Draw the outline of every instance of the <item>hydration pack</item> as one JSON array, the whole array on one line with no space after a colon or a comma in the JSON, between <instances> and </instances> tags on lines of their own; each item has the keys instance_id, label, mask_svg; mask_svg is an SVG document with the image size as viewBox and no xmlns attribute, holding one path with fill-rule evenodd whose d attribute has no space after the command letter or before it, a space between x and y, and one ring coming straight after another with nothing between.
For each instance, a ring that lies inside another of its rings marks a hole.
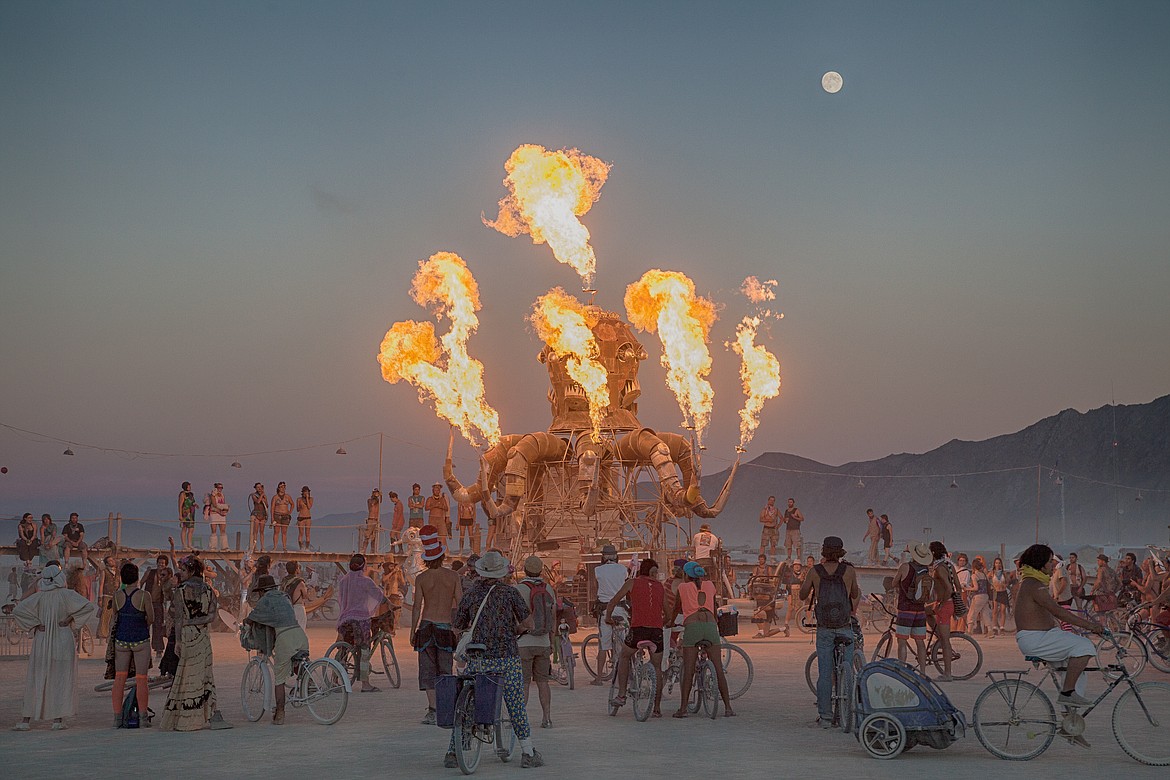
<instances>
[{"instance_id":1,"label":"hydration pack","mask_svg":"<svg viewBox=\"0 0 1170 780\"><path fill-rule=\"evenodd\" d=\"M843 628L849 626L852 609L851 600L843 577L849 564L839 560L835 574L829 574L823 564L817 564L814 568L819 578L817 587L815 612L818 627L831 628Z\"/></svg>"}]
</instances>

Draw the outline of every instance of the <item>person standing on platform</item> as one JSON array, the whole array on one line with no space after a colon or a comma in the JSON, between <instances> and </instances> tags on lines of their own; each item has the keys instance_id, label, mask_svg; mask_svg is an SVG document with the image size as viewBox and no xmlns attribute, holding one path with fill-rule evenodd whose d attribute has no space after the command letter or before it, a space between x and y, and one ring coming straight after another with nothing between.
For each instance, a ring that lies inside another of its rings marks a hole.
<instances>
[{"instance_id":1,"label":"person standing on platform","mask_svg":"<svg viewBox=\"0 0 1170 780\"><path fill-rule=\"evenodd\" d=\"M790 497L787 502L787 508L784 514L783 522L785 526L785 542L786 556L789 561L798 561L802 548L803 542L801 529L804 517L800 509L796 507L794 498Z\"/></svg>"},{"instance_id":2,"label":"person standing on platform","mask_svg":"<svg viewBox=\"0 0 1170 780\"><path fill-rule=\"evenodd\" d=\"M249 550L263 552L263 540L268 514L268 499L265 493L265 489L262 483L256 482L254 486L254 492L248 496L251 505L250 518L250 529Z\"/></svg>"},{"instance_id":3,"label":"person standing on platform","mask_svg":"<svg viewBox=\"0 0 1170 780\"><path fill-rule=\"evenodd\" d=\"M881 539L880 518L876 516L872 507L866 510L867 518L867 528L862 542L868 542L866 563L871 566L876 566L878 562L878 549Z\"/></svg>"},{"instance_id":4,"label":"person standing on platform","mask_svg":"<svg viewBox=\"0 0 1170 780\"><path fill-rule=\"evenodd\" d=\"M217 550L216 539L219 538L219 548L225 551L229 549L226 527L227 523L227 516L230 510L230 506L226 501L223 492L223 483L216 482L211 493L210 512L209 516L210 536L208 550Z\"/></svg>"},{"instance_id":5,"label":"person standing on platform","mask_svg":"<svg viewBox=\"0 0 1170 780\"><path fill-rule=\"evenodd\" d=\"M380 530L380 507L382 500L382 495L379 489L375 487L367 501L367 516L366 525L361 534L361 542L359 546L359 551L377 554L377 543Z\"/></svg>"},{"instance_id":6,"label":"person standing on platform","mask_svg":"<svg viewBox=\"0 0 1170 780\"><path fill-rule=\"evenodd\" d=\"M457 506L459 537L459 550L462 554L464 547L464 539L467 538L467 547L468 553L478 553L480 549L480 530L477 523L477 508L475 502L458 502Z\"/></svg>"},{"instance_id":7,"label":"person standing on platform","mask_svg":"<svg viewBox=\"0 0 1170 780\"><path fill-rule=\"evenodd\" d=\"M760 512L759 520L762 525L759 554L764 555L770 554L774 559L777 555L777 549L779 542L779 511L775 504L775 496L769 496L765 506Z\"/></svg>"},{"instance_id":8,"label":"person standing on platform","mask_svg":"<svg viewBox=\"0 0 1170 780\"><path fill-rule=\"evenodd\" d=\"M402 536L405 524L403 504L396 491L390 491L388 497L393 505L393 517L390 532L390 548L393 553L402 553Z\"/></svg>"},{"instance_id":9,"label":"person standing on platform","mask_svg":"<svg viewBox=\"0 0 1170 780\"><path fill-rule=\"evenodd\" d=\"M275 552L278 538L287 539L287 529L291 522L294 505L292 497L288 495L286 483L282 481L278 483L276 492L271 500L271 511L273 535L272 548Z\"/></svg>"},{"instance_id":10,"label":"person standing on platform","mask_svg":"<svg viewBox=\"0 0 1170 780\"><path fill-rule=\"evenodd\" d=\"M417 483L412 484L412 493L407 499L409 526L413 528L421 528L424 524L424 511L426 503L426 498L421 495L421 486Z\"/></svg>"},{"instance_id":11,"label":"person standing on platform","mask_svg":"<svg viewBox=\"0 0 1170 780\"><path fill-rule=\"evenodd\" d=\"M195 525L195 508L197 504L192 491L190 482L183 482L178 497L178 508L181 536L181 546L186 550L193 549L193 540Z\"/></svg>"},{"instance_id":12,"label":"person standing on platform","mask_svg":"<svg viewBox=\"0 0 1170 780\"><path fill-rule=\"evenodd\" d=\"M432 495L426 498L425 505L428 515L427 521L429 525L434 526L439 532L441 541L447 546L451 533L451 529L448 497L442 493L442 483L435 483L432 487Z\"/></svg>"},{"instance_id":13,"label":"person standing on platform","mask_svg":"<svg viewBox=\"0 0 1170 780\"><path fill-rule=\"evenodd\" d=\"M52 720L54 731L67 728L63 719L76 714L78 704L77 679L77 650L72 627L84 625L95 614L94 604L66 586L66 576L59 563L53 560L41 572L38 592L22 600L13 608L12 617L17 626L34 634L27 669L21 720L12 730L29 731L33 720Z\"/></svg>"},{"instance_id":14,"label":"person standing on platform","mask_svg":"<svg viewBox=\"0 0 1170 780\"><path fill-rule=\"evenodd\" d=\"M301 493L296 502L298 537L298 549L305 550L311 550L311 538L312 510L314 502L309 486L302 486ZM286 538L287 528L283 528L281 533L282 549L287 551L287 545Z\"/></svg>"}]
</instances>

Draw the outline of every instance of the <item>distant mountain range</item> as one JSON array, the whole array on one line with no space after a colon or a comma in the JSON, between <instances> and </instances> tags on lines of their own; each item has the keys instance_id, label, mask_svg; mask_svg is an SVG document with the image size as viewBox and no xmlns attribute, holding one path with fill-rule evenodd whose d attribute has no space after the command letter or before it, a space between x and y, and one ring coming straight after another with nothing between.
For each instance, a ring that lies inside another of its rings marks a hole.
<instances>
[{"instance_id":1,"label":"distant mountain range","mask_svg":"<svg viewBox=\"0 0 1170 780\"><path fill-rule=\"evenodd\" d=\"M1170 519L1170 395L1146 404L1102 407L1083 414L1070 408L1015 433L976 442L955 440L924 454L893 454L878 460L831 466L789 454L769 452L741 465L727 506L711 527L730 545L759 544L759 512L769 495L775 495L781 509L792 496L805 515L805 539L820 539L831 533L843 537L849 550L861 549L867 508L890 515L900 550L906 540L930 537L982 549L1031 543L1036 538L1037 516L1041 542L1077 544L1167 544ZM702 478L703 495L713 501L726 477L726 471Z\"/></svg>"}]
</instances>

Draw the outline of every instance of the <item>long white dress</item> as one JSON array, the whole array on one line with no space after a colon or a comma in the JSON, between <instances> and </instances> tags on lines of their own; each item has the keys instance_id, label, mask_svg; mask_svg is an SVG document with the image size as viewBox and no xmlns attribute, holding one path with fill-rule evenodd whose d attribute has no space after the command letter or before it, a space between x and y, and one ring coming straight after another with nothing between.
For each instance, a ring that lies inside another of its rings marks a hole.
<instances>
[{"instance_id":1,"label":"long white dress","mask_svg":"<svg viewBox=\"0 0 1170 780\"><path fill-rule=\"evenodd\" d=\"M74 633L71 628L59 626L60 622L72 617L76 626L81 626L96 614L97 606L69 588L42 585L42 590L19 602L11 613L18 624L27 631L41 624L45 630L35 632L28 667L21 717L37 720L51 720L75 715L78 707L77 676L77 657Z\"/></svg>"}]
</instances>

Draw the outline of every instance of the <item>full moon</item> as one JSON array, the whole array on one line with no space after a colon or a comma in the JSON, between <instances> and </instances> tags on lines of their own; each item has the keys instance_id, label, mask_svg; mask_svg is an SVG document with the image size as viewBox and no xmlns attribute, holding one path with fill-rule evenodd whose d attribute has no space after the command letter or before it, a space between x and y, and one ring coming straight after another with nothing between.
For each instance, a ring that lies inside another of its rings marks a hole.
<instances>
[{"instance_id":1,"label":"full moon","mask_svg":"<svg viewBox=\"0 0 1170 780\"><path fill-rule=\"evenodd\" d=\"M826 92L831 94L839 92L842 88L843 84L843 80L840 74L835 71L829 71L824 74L821 81L822 87Z\"/></svg>"}]
</instances>

